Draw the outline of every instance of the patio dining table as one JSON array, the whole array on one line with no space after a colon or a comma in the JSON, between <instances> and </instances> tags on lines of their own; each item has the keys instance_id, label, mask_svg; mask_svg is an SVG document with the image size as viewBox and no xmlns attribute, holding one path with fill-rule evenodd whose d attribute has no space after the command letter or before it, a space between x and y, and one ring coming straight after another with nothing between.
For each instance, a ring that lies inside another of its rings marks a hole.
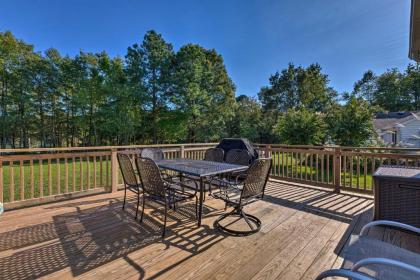
<instances>
[{"instance_id":1,"label":"patio dining table","mask_svg":"<svg viewBox=\"0 0 420 280\"><path fill-rule=\"evenodd\" d=\"M163 160L157 160L156 162L158 166L162 169L169 170L177 172L182 175L183 174L190 175L196 177L199 182L199 198L198 221L198 226L201 227L202 214L203 210L204 190L205 179L209 177L228 173L236 171L244 171L248 169L248 166L238 165L221 162L217 162L201 160L185 159L165 159Z\"/></svg>"}]
</instances>

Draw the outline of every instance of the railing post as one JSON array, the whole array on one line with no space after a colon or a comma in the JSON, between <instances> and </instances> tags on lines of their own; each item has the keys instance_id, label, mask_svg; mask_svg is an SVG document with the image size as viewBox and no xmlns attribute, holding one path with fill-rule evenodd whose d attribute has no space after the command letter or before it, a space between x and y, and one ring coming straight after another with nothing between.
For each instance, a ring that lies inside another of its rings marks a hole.
<instances>
[{"instance_id":1,"label":"railing post","mask_svg":"<svg viewBox=\"0 0 420 280\"><path fill-rule=\"evenodd\" d=\"M265 147L265 151L264 155L266 158L270 157L271 146L270 145L266 145Z\"/></svg>"},{"instance_id":2,"label":"railing post","mask_svg":"<svg viewBox=\"0 0 420 280\"><path fill-rule=\"evenodd\" d=\"M180 150L180 156L181 158L185 158L185 146L183 145L181 145Z\"/></svg>"},{"instance_id":3,"label":"railing post","mask_svg":"<svg viewBox=\"0 0 420 280\"><path fill-rule=\"evenodd\" d=\"M117 149L111 149L111 192L115 192L117 191L118 181L118 168L117 153Z\"/></svg>"},{"instance_id":4,"label":"railing post","mask_svg":"<svg viewBox=\"0 0 420 280\"><path fill-rule=\"evenodd\" d=\"M336 193L340 193L341 179L341 149L339 148L335 148L334 159L333 157L334 181L334 188Z\"/></svg>"}]
</instances>

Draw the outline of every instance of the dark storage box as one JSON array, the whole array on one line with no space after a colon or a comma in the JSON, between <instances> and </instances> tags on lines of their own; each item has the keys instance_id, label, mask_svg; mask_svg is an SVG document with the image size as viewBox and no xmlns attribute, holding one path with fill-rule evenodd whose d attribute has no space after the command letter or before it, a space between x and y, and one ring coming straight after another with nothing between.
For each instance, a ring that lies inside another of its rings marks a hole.
<instances>
[{"instance_id":1,"label":"dark storage box","mask_svg":"<svg viewBox=\"0 0 420 280\"><path fill-rule=\"evenodd\" d=\"M411 168L396 166L385 166L378 168L374 175L374 191L375 203L374 220L390 220L400 222L414 226L420 227L420 169L416 168Z\"/></svg>"}]
</instances>

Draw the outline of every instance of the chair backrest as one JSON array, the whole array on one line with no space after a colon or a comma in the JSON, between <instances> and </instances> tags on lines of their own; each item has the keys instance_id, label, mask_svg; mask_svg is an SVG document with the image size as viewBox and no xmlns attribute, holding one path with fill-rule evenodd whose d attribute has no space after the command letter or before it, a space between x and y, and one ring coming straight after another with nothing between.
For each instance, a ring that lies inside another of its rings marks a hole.
<instances>
[{"instance_id":1,"label":"chair backrest","mask_svg":"<svg viewBox=\"0 0 420 280\"><path fill-rule=\"evenodd\" d=\"M155 148L145 148L141 150L140 156L144 158L149 158L155 160L160 160L164 159L164 154L162 150L163 149Z\"/></svg>"},{"instance_id":2,"label":"chair backrest","mask_svg":"<svg viewBox=\"0 0 420 280\"><path fill-rule=\"evenodd\" d=\"M227 152L225 162L228 163L240 165L249 165L251 161L252 157L251 156L247 150L237 149L232 149Z\"/></svg>"},{"instance_id":3,"label":"chair backrest","mask_svg":"<svg viewBox=\"0 0 420 280\"><path fill-rule=\"evenodd\" d=\"M241 199L263 195L270 171L272 162L271 163L271 158L262 158L255 160L253 164L252 164L247 171L241 196Z\"/></svg>"},{"instance_id":4,"label":"chair backrest","mask_svg":"<svg viewBox=\"0 0 420 280\"><path fill-rule=\"evenodd\" d=\"M132 163L130 158L128 154L124 153L119 153L118 152L117 157L122 175L124 182L126 185L133 186L138 185L138 180Z\"/></svg>"},{"instance_id":5,"label":"chair backrest","mask_svg":"<svg viewBox=\"0 0 420 280\"><path fill-rule=\"evenodd\" d=\"M211 148L207 150L206 150L204 158L204 160L211 161L219 162L223 162L224 156L224 150L219 148Z\"/></svg>"},{"instance_id":6,"label":"chair backrest","mask_svg":"<svg viewBox=\"0 0 420 280\"><path fill-rule=\"evenodd\" d=\"M139 172L141 181L143 188L144 192L152 195L161 196L165 196L165 185L160 172L159 168L153 160L149 158L140 157L135 160L138 172Z\"/></svg>"}]
</instances>

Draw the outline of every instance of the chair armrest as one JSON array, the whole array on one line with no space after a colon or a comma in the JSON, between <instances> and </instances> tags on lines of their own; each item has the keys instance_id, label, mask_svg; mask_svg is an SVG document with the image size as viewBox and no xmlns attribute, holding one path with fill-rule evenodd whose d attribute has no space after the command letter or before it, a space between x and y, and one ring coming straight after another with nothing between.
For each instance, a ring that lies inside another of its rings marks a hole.
<instances>
[{"instance_id":1,"label":"chair armrest","mask_svg":"<svg viewBox=\"0 0 420 280\"><path fill-rule=\"evenodd\" d=\"M354 264L351 269L354 272L358 271L361 267L363 267L374 264L386 265L387 266L392 266L409 271L415 273L417 273L420 277L420 268L414 266L406 263L391 259L385 258L367 258L359 261Z\"/></svg>"},{"instance_id":2,"label":"chair armrest","mask_svg":"<svg viewBox=\"0 0 420 280\"><path fill-rule=\"evenodd\" d=\"M328 277L338 276L341 277L345 277L349 279L358 280L374 280L374 278L372 278L363 274L349 270L343 269L332 269L323 272L316 277L315 280L320 280L324 279Z\"/></svg>"},{"instance_id":3,"label":"chair armrest","mask_svg":"<svg viewBox=\"0 0 420 280\"><path fill-rule=\"evenodd\" d=\"M367 234L368 229L374 226L381 226L379 225L391 226L411 231L415 233L420 234L420 228L415 227L413 226L398 222L385 220L376 220L378 221L373 221L368 223L361 229L360 236L363 236Z\"/></svg>"}]
</instances>

